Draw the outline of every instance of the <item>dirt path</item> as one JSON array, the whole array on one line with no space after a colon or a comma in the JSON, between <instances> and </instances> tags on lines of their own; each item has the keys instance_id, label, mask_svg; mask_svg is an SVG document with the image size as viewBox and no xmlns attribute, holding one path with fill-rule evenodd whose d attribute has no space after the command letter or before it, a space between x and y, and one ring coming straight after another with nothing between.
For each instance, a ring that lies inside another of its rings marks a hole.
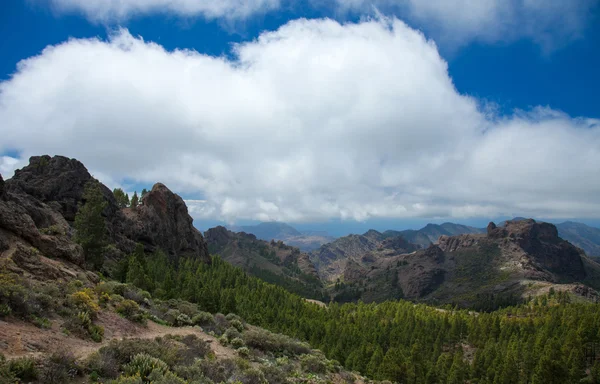
<instances>
[{"instance_id":1,"label":"dirt path","mask_svg":"<svg viewBox=\"0 0 600 384\"><path fill-rule=\"evenodd\" d=\"M41 329L31 324L20 321L14 321L8 322L0 321L0 352L10 359L25 356L38 357L58 351L69 351L79 358L84 358L108 343L112 340L117 340L128 338L153 339L160 336L173 335L185 336L193 334L206 341L210 344L212 350L218 358L230 358L235 356L235 351L220 344L216 338L205 333L196 327L168 327L149 321L146 327L131 322L113 313L108 312L100 314L98 321L105 329L105 339L100 343L69 336L62 332L59 321L53 321L51 329Z\"/></svg>"}]
</instances>

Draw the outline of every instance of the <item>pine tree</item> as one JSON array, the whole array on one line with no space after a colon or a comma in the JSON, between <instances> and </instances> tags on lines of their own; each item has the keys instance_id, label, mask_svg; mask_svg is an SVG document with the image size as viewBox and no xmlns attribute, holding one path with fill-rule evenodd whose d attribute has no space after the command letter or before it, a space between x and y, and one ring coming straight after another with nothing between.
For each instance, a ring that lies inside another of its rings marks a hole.
<instances>
[{"instance_id":1,"label":"pine tree","mask_svg":"<svg viewBox=\"0 0 600 384\"><path fill-rule=\"evenodd\" d=\"M81 245L83 249L86 262L92 265L94 269L99 270L102 268L104 260L103 250L106 245L106 228L104 219L102 213L107 204L102 194L99 183L95 180L91 180L86 184L83 196L84 204L81 205L75 217L74 226L76 230L75 241Z\"/></svg>"},{"instance_id":2,"label":"pine tree","mask_svg":"<svg viewBox=\"0 0 600 384\"><path fill-rule=\"evenodd\" d=\"M141 198L143 198L148 192L146 188L143 188L141 194Z\"/></svg>"},{"instance_id":3,"label":"pine tree","mask_svg":"<svg viewBox=\"0 0 600 384\"><path fill-rule=\"evenodd\" d=\"M134 191L134 193L131 199L131 208L135 210L138 206L139 200L137 193L137 191Z\"/></svg>"},{"instance_id":4,"label":"pine tree","mask_svg":"<svg viewBox=\"0 0 600 384\"><path fill-rule=\"evenodd\" d=\"M117 203L117 204L120 208L124 208L128 206L130 203L128 195L120 188L116 188L113 190L113 194Z\"/></svg>"}]
</instances>

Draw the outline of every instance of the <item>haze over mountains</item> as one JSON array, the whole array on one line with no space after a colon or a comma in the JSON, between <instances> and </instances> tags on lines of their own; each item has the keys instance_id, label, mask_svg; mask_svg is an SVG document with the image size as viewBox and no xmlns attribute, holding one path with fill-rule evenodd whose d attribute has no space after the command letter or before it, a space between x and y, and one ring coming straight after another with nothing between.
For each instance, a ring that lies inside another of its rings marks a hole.
<instances>
[{"instance_id":1,"label":"haze over mountains","mask_svg":"<svg viewBox=\"0 0 600 384\"><path fill-rule=\"evenodd\" d=\"M234 232L244 232L254 234L257 238L268 241L273 240L280 240L289 245L297 247L301 250L308 252L318 249L322 245L332 242L337 238L324 231L298 230L291 225L278 222L264 222L256 225L244 226L231 226L227 228ZM423 249L436 242L441 235L450 236L465 234L478 234L485 233L487 229L455 223L447 222L440 224L434 224L430 223L419 229L396 230L390 229L382 232L383 237L390 237L400 235L413 244L420 245ZM600 257L600 229L582 223L568 221L556 224L560 237L583 249L589 257ZM516 217L511 220L524 220L524 217ZM498 223L498 227L504 225L505 221Z\"/></svg>"},{"instance_id":2,"label":"haze over mountains","mask_svg":"<svg viewBox=\"0 0 600 384\"><path fill-rule=\"evenodd\" d=\"M517 217L513 220L501 222L497 226L492 223L485 229L453 223L429 224L418 230L384 231L369 230L363 234L350 234L324 244L305 255L298 250L294 252L310 263L310 270L315 270L331 299L341 302L360 300L368 302L403 298L438 303L454 303L463 306L490 309L520 301L526 296L535 296L559 284L583 297L596 298L594 289L600 288L600 266L583 252L584 248L594 251L596 229L583 224L569 222L557 225ZM265 262L264 257L250 251L253 236L245 233L236 234L227 231L234 240L221 250L225 258L255 274L247 265L261 264L266 268L278 268ZM286 223L263 223L256 226L244 227L247 231L255 231L263 239L282 239L302 236L301 232ZM286 247L279 241L280 246L274 241L263 241L261 247ZM566 236L561 239L561 227Z\"/></svg>"},{"instance_id":3,"label":"haze over mountains","mask_svg":"<svg viewBox=\"0 0 600 384\"><path fill-rule=\"evenodd\" d=\"M229 229L234 232L244 232L253 234L259 239L268 241L273 240L280 240L291 246L297 247L301 250L306 251L310 251L318 248L322 245L332 241L335 239L326 232L320 231L307 231L301 232L286 223L272 222L264 222L251 226L230 226Z\"/></svg>"}]
</instances>

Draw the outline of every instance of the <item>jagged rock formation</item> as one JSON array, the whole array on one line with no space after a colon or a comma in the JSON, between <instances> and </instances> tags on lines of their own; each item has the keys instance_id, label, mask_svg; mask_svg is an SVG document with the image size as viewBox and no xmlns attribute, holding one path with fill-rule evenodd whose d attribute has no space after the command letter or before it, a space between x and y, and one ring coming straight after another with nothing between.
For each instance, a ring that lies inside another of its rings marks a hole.
<instances>
[{"instance_id":1,"label":"jagged rock formation","mask_svg":"<svg viewBox=\"0 0 600 384\"><path fill-rule=\"evenodd\" d=\"M359 267L369 269L374 262L381 258L386 258L416 251L419 247L406 241L402 236L395 236L389 237L375 230L370 230L362 235L350 235L336 239L334 242L323 245L317 250L310 253L310 258L317 268L321 277L329 281L333 281L345 274L345 270L348 266L348 260L356 263ZM348 276L357 276L360 274L354 273L349 273ZM354 271L358 268L355 264L353 266Z\"/></svg>"},{"instance_id":2,"label":"jagged rock formation","mask_svg":"<svg viewBox=\"0 0 600 384\"><path fill-rule=\"evenodd\" d=\"M71 226L80 205L86 183L93 179L83 164L76 160L60 156L32 156L29 165L15 172L14 178L4 181L0 176L0 250L10 255L13 262L29 260L30 268L35 257L24 257L31 254L64 260L80 266L84 263L82 248L73 242L73 230ZM115 246L116 252L112 257L122 257L132 251L136 243L141 242L149 252L161 248L171 257L192 256L210 262L207 248L200 232L193 227L192 220L182 199L170 191L163 184L157 184L143 200L143 204L135 210L119 208L111 191L105 186L100 184L107 206L103 213L106 218L108 235Z\"/></svg>"},{"instance_id":3,"label":"jagged rock formation","mask_svg":"<svg viewBox=\"0 0 600 384\"><path fill-rule=\"evenodd\" d=\"M113 235L122 242L122 247L132 247L137 242L142 243L148 251L160 249L168 253L171 258L175 258L184 256L200 258L210 262L207 245L201 234L193 225L193 221L182 198L172 192L164 184L158 183L153 186L151 191L143 197L141 204L136 209L126 208L121 211L111 219Z\"/></svg>"},{"instance_id":4,"label":"jagged rock formation","mask_svg":"<svg viewBox=\"0 0 600 384\"><path fill-rule=\"evenodd\" d=\"M588 258L581 249L560 238L555 225L529 220L506 221L501 227L491 223L487 226L487 234L462 234L453 236L441 235L438 240L427 248L410 252L409 243L403 238L386 238L386 234L371 230L361 237L356 235L343 238L311 255L320 257L319 274L335 279L342 278L345 290L337 294L345 298L348 292L352 292L352 298L367 301L378 301L400 297L415 300L423 300L444 303L450 302L468 305L490 297L505 297L515 299L522 295L541 293L544 287L562 285L571 292L587 297L595 297L595 289L600 288L600 266Z\"/></svg>"}]
</instances>

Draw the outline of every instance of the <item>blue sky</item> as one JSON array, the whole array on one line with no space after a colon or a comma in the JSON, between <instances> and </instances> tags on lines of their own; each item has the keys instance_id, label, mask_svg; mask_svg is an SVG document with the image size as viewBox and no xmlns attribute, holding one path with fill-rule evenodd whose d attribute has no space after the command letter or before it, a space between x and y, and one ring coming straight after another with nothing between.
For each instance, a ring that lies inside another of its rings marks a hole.
<instances>
[{"instance_id":1,"label":"blue sky","mask_svg":"<svg viewBox=\"0 0 600 384\"><path fill-rule=\"evenodd\" d=\"M243 223L270 220L344 228L417 226L428 221L452 221L478 225L489 219L525 215L552 219L575 218L594 224L600 219L600 173L593 163L600 158L600 96L600 0L542 2L517 0L501 1L344 0L291 2L270 0L208 2L204 0L128 0L108 2L75 0L8 0L0 3L0 101L1 135L8 139L0 144L0 172L9 175L32 154L47 153L78 157L107 185L139 190L161 180L187 199L198 225L221 222Z\"/></svg>"}]
</instances>

